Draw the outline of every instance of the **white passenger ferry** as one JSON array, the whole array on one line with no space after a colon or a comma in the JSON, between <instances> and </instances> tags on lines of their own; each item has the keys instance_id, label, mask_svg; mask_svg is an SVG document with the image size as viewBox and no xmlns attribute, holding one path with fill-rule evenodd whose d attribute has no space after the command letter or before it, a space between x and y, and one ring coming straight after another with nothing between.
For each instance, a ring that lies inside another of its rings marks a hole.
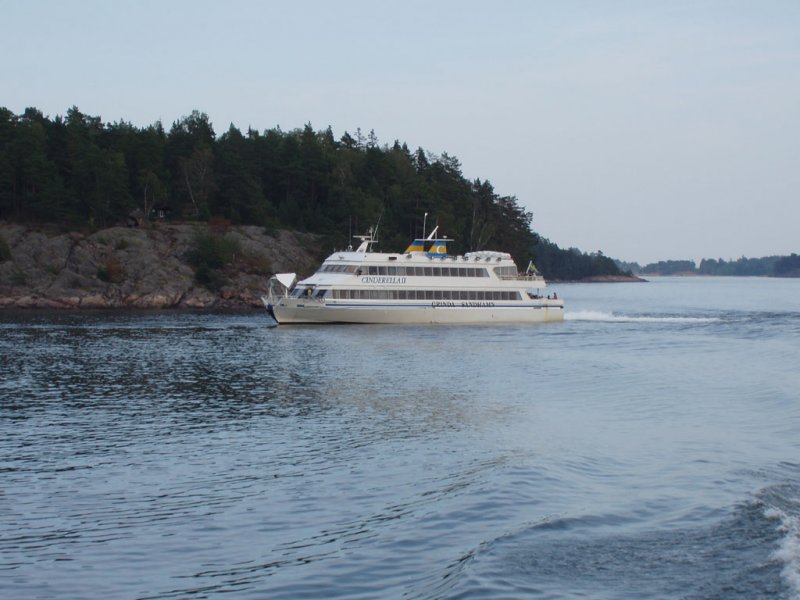
<instances>
[{"instance_id":1,"label":"white passenger ferry","mask_svg":"<svg viewBox=\"0 0 800 600\"><path fill-rule=\"evenodd\" d=\"M516 265L508 253L488 251L470 252L458 257L447 253L447 245L452 239L435 237L438 227L426 238L417 239L402 253L372 252L372 245L376 243L372 235L356 236L361 242L358 248L335 252L326 259L314 275L298 282L294 273L277 274L270 281L270 293L261 298L275 322L282 323L524 323L564 320L564 303L554 294L545 296L546 283L542 277L534 272L519 273Z\"/></svg>"}]
</instances>

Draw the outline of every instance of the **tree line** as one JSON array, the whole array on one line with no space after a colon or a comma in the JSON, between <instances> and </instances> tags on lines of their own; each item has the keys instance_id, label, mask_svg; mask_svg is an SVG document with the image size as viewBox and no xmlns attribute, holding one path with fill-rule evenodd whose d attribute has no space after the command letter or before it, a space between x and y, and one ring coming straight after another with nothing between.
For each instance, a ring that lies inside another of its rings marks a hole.
<instances>
[{"instance_id":1,"label":"tree line","mask_svg":"<svg viewBox=\"0 0 800 600\"><path fill-rule=\"evenodd\" d=\"M648 264L643 267L635 263L619 263L618 267L643 275L683 275L740 276L758 276L795 277L800 276L800 256L794 253L787 256L770 256L758 258L750 258L742 257L736 260L712 259L702 259L698 265L692 260L666 260Z\"/></svg>"},{"instance_id":2,"label":"tree line","mask_svg":"<svg viewBox=\"0 0 800 600\"><path fill-rule=\"evenodd\" d=\"M404 249L409 240L422 234L424 215L428 213L428 229L438 223L440 232L454 238L453 252L493 249L509 251L523 270L532 259L547 278L565 279L621 274L615 262L599 253L587 254L575 249L564 250L533 232L531 215L514 196L499 195L488 180L466 180L457 159L445 153L437 156L420 148L413 151L404 143L380 144L373 130L365 136L360 129L336 140L330 128L316 132L310 124L286 132L277 127L260 132L249 127L244 133L233 125L217 136L207 114L196 111L174 122L167 131L160 122L141 128L125 121L107 123L74 107L53 119L30 107L20 116L0 107L0 220L33 223L57 223L76 228L98 228L125 223L132 211L149 217L156 214L179 220L225 219L233 223L293 229L326 235L330 244L341 247L349 243L349 237L379 223L380 246L386 250Z\"/></svg>"}]
</instances>

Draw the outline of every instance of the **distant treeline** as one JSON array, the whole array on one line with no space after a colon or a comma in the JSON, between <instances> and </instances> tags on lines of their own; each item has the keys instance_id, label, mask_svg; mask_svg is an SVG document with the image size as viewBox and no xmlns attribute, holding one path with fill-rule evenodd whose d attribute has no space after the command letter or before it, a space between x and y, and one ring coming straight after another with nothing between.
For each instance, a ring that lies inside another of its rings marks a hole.
<instances>
[{"instance_id":1,"label":"distant treeline","mask_svg":"<svg viewBox=\"0 0 800 600\"><path fill-rule=\"evenodd\" d=\"M444 152L440 157L420 149L411 152L404 142L380 146L374 133L346 133L337 141L330 128L316 132L311 125L285 132L278 127L261 132L252 129L242 132L232 124L224 134L217 136L206 114L196 111L172 124L167 132L160 122L141 128L123 121L106 123L73 107L63 116L51 118L30 107L20 116L0 107L0 220L30 223L59 223L68 228L96 228L126 223L132 213L178 220L208 220L215 218L270 228L288 228L326 235L331 245L346 246L349 233L358 234L379 223L382 250L403 250L411 238L422 234L424 216L427 212L427 232L437 223L440 232L454 238L453 251L495 249L511 252L522 270L531 259L547 277L562 279L621 274L614 261L602 255L562 249L532 231L532 214L521 207L515 197L498 195L487 180L465 180L458 160Z\"/></svg>"},{"instance_id":2,"label":"distant treeline","mask_svg":"<svg viewBox=\"0 0 800 600\"><path fill-rule=\"evenodd\" d=\"M747 258L743 257L736 260L726 261L722 259L702 259L698 267L693 260L669 260L652 263L642 267L636 263L625 263L617 262L619 267L637 274L648 275L670 275L683 274L726 276L761 276L794 277L800 276L800 256L794 253L788 256L772 256L760 258Z\"/></svg>"}]
</instances>

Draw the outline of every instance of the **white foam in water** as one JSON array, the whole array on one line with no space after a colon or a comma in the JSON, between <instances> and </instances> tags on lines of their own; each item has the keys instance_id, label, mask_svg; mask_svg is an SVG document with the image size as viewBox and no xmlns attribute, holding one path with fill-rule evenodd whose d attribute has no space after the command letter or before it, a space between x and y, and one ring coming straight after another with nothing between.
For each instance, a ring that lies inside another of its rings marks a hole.
<instances>
[{"instance_id":1,"label":"white foam in water","mask_svg":"<svg viewBox=\"0 0 800 600\"><path fill-rule=\"evenodd\" d=\"M589 310L583 310L579 311L567 311L565 314L565 320L581 321L602 321L607 322L634 323L638 322L649 323L708 323L720 321L718 318L690 317L669 317L647 316L634 316L616 315L613 313Z\"/></svg>"},{"instance_id":2,"label":"white foam in water","mask_svg":"<svg viewBox=\"0 0 800 600\"><path fill-rule=\"evenodd\" d=\"M795 594L795 598L800 598L800 519L796 516L791 516L776 508L770 508L764 511L766 517L773 520L780 520L779 532L783 534L779 549L772 554L774 558L784 563L782 575Z\"/></svg>"}]
</instances>

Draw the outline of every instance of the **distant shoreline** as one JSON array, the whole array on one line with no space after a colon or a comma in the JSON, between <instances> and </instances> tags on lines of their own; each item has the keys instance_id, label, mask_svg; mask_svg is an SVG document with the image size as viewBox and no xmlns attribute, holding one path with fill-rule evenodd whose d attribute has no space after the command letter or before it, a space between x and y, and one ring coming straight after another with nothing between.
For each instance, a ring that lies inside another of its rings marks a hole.
<instances>
[{"instance_id":1,"label":"distant shoreline","mask_svg":"<svg viewBox=\"0 0 800 600\"><path fill-rule=\"evenodd\" d=\"M563 280L549 279L547 280L548 284L575 283L636 283L647 282L648 280L637 276L613 275L599 275L573 280Z\"/></svg>"}]
</instances>

